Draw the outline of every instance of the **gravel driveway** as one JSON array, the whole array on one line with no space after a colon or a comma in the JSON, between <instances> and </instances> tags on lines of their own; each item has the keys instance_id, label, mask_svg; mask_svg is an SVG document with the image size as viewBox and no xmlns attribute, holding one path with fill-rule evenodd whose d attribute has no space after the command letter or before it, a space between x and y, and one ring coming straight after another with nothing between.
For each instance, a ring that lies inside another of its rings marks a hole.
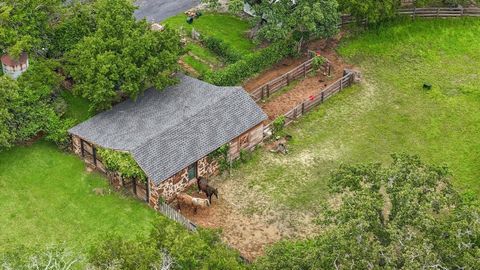
<instances>
[{"instance_id":1,"label":"gravel driveway","mask_svg":"<svg viewBox=\"0 0 480 270\"><path fill-rule=\"evenodd\" d=\"M139 0L135 2L138 8L135 12L136 19L141 19L145 18L149 22L158 22L162 21L167 18L173 16L177 14L185 11L200 4L200 0Z\"/></svg>"}]
</instances>

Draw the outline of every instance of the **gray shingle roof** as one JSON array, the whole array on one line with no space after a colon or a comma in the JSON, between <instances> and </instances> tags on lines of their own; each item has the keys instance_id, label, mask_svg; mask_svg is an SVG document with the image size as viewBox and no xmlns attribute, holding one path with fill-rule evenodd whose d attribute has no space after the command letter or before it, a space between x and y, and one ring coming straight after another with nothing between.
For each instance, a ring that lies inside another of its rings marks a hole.
<instances>
[{"instance_id":1,"label":"gray shingle roof","mask_svg":"<svg viewBox=\"0 0 480 270\"><path fill-rule=\"evenodd\" d=\"M258 124L267 118L265 114L241 87L218 87L187 76L181 75L179 84L167 88L162 91L154 89L149 89L135 101L128 100L115 106L110 110L103 112L84 122L70 129L69 132L97 145L106 148L131 152L134 158L149 177L157 183L161 182Z\"/></svg>"}]
</instances>

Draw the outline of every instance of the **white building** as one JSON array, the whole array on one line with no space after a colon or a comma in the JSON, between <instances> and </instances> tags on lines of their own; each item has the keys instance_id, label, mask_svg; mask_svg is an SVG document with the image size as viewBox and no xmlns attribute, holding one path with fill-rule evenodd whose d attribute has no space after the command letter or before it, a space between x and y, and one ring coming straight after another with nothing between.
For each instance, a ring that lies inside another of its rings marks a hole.
<instances>
[{"instance_id":1,"label":"white building","mask_svg":"<svg viewBox=\"0 0 480 270\"><path fill-rule=\"evenodd\" d=\"M18 59L15 59L6 54L1 57L2 66L3 72L4 74L9 76L14 79L18 78L18 77L28 69L29 65L28 57L27 53L22 53Z\"/></svg>"}]
</instances>

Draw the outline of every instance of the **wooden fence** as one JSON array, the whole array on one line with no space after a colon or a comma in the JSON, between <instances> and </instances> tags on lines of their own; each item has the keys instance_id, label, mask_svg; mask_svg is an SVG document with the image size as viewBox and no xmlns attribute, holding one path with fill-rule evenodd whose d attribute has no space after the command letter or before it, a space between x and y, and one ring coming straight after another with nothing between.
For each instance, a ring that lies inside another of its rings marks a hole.
<instances>
[{"instance_id":1,"label":"wooden fence","mask_svg":"<svg viewBox=\"0 0 480 270\"><path fill-rule=\"evenodd\" d=\"M457 8L443 8L411 8L399 9L398 14L402 16L409 16L413 18L419 17L434 18L439 18L462 17L480 17L480 8L465 8L461 7Z\"/></svg>"},{"instance_id":2,"label":"wooden fence","mask_svg":"<svg viewBox=\"0 0 480 270\"><path fill-rule=\"evenodd\" d=\"M313 64L314 58L313 58L306 61L292 70L272 80L252 91L250 95L254 100L256 102L265 99L269 98L272 94L280 90L284 87L289 85L292 82L302 77L306 77L309 72L313 71ZM326 72L329 76L331 73L331 63L327 60L321 68L322 72Z\"/></svg>"},{"instance_id":3,"label":"wooden fence","mask_svg":"<svg viewBox=\"0 0 480 270\"><path fill-rule=\"evenodd\" d=\"M353 83L354 73L350 72L346 72L346 74L341 78L333 83L316 95L311 97L308 99L297 105L290 111L284 114L285 120L285 125L292 123L292 122L317 106L321 104L332 96L341 91L345 88L349 86ZM271 123L264 127L264 134L273 134L273 124ZM267 138L270 135L266 135Z\"/></svg>"},{"instance_id":4,"label":"wooden fence","mask_svg":"<svg viewBox=\"0 0 480 270\"><path fill-rule=\"evenodd\" d=\"M189 230L191 231L195 231L197 229L197 225L192 222L167 204L163 202L159 202L158 205L159 209L158 210L167 217L181 224Z\"/></svg>"}]
</instances>

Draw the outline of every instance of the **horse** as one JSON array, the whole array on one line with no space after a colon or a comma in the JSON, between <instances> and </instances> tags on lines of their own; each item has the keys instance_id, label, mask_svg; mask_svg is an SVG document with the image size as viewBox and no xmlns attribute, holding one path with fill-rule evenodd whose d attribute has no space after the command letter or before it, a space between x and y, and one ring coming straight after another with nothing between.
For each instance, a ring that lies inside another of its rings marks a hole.
<instances>
[{"instance_id":1,"label":"horse","mask_svg":"<svg viewBox=\"0 0 480 270\"><path fill-rule=\"evenodd\" d=\"M197 209L198 207L203 208L209 207L211 203L208 199L198 198L193 197L189 195L182 193L176 195L176 197L178 204L178 209L180 210L180 204L187 205L194 208L194 212L196 215Z\"/></svg>"},{"instance_id":2,"label":"horse","mask_svg":"<svg viewBox=\"0 0 480 270\"><path fill-rule=\"evenodd\" d=\"M202 177L198 177L197 182L197 184L199 192L203 191L206 195L207 196L210 203L211 205L211 201L213 194L218 200L218 190L208 184L208 180L206 178Z\"/></svg>"}]
</instances>

